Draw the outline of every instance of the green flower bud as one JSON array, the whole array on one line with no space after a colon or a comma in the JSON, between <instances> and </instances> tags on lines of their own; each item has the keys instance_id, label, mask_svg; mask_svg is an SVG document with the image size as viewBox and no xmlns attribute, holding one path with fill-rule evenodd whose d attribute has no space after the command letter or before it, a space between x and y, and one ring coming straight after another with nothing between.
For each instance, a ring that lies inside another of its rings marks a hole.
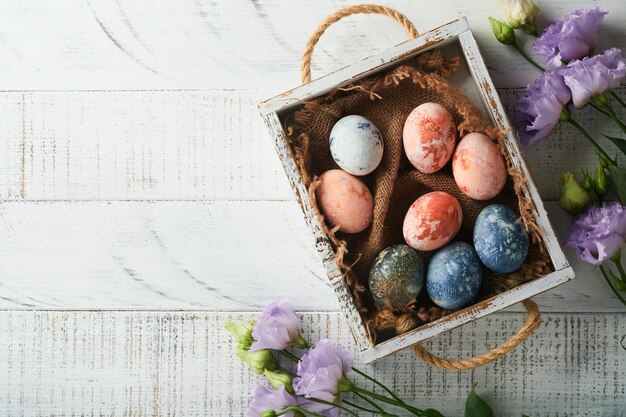
<instances>
[{"instance_id":1,"label":"green flower bud","mask_svg":"<svg viewBox=\"0 0 626 417\"><path fill-rule=\"evenodd\" d=\"M342 376L339 380L339 382L337 388L337 394L345 393L350 392L354 390L354 384L348 379L344 376Z\"/></svg>"},{"instance_id":2,"label":"green flower bud","mask_svg":"<svg viewBox=\"0 0 626 417\"><path fill-rule=\"evenodd\" d=\"M603 168L608 169L609 165L609 164L608 160L601 155L599 156L600 162L600 164ZM617 158L618 157L614 158L617 159Z\"/></svg>"},{"instance_id":3,"label":"green flower bud","mask_svg":"<svg viewBox=\"0 0 626 417\"><path fill-rule=\"evenodd\" d=\"M292 377L286 374L279 373L275 372L266 369L263 373L266 377L268 381L273 388L278 389L282 386L289 394L294 394L294 390L292 386Z\"/></svg>"},{"instance_id":4,"label":"green flower bud","mask_svg":"<svg viewBox=\"0 0 626 417\"><path fill-rule=\"evenodd\" d=\"M503 22L492 17L489 17L493 32L497 40L502 43L508 45L513 45L515 42L515 35L514 30L510 26Z\"/></svg>"},{"instance_id":5,"label":"green flower bud","mask_svg":"<svg viewBox=\"0 0 626 417\"><path fill-rule=\"evenodd\" d=\"M601 197L605 195L609 187L610 182L608 177L606 174L605 170L602 165L598 165L595 172L594 181L594 189L597 194Z\"/></svg>"},{"instance_id":6,"label":"green flower bud","mask_svg":"<svg viewBox=\"0 0 626 417\"><path fill-rule=\"evenodd\" d=\"M272 371L278 369L278 363L269 350L263 349L261 350L251 351L244 349L240 346L236 350L236 354L239 358L250 366L254 372L260 375L267 369Z\"/></svg>"},{"instance_id":7,"label":"green flower bud","mask_svg":"<svg viewBox=\"0 0 626 417\"><path fill-rule=\"evenodd\" d=\"M588 171L584 170L582 171L583 175L583 180L582 187L587 191L592 191L594 188L594 184L593 180Z\"/></svg>"},{"instance_id":8,"label":"green flower bud","mask_svg":"<svg viewBox=\"0 0 626 417\"><path fill-rule=\"evenodd\" d=\"M232 322L227 322L223 324L223 327L230 332L233 337L242 349L248 350L253 342L253 339L251 334L254 326L255 321L250 321L252 322L240 324L236 324Z\"/></svg>"},{"instance_id":9,"label":"green flower bud","mask_svg":"<svg viewBox=\"0 0 626 417\"><path fill-rule=\"evenodd\" d=\"M591 194L578 183L574 175L570 172L565 172L560 179L560 195L559 206L571 215L576 215L582 213L587 205L591 200Z\"/></svg>"},{"instance_id":10,"label":"green flower bud","mask_svg":"<svg viewBox=\"0 0 626 417\"><path fill-rule=\"evenodd\" d=\"M260 417L277 417L277 415L276 411L272 410L268 410L263 412L260 414Z\"/></svg>"}]
</instances>

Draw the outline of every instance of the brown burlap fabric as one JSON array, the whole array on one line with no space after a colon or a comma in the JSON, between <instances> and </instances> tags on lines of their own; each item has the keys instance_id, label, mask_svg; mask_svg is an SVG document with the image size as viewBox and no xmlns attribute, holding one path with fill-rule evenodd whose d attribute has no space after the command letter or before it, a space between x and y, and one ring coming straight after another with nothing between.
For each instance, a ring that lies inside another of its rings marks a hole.
<instances>
[{"instance_id":1,"label":"brown burlap fabric","mask_svg":"<svg viewBox=\"0 0 626 417\"><path fill-rule=\"evenodd\" d=\"M531 213L531 202L520 196L525 179L513 170L507 157L510 175L504 190L495 198L486 202L474 200L461 193L453 178L450 163L439 172L432 174L423 174L414 169L404 154L402 140L403 125L410 112L417 106L426 102L436 102L447 108L453 115L458 126L459 137L470 132L481 132L498 141L502 150L504 135L489 124L482 113L464 94L460 89L445 79L458 65L458 58L444 59L438 51L424 54L415 62L397 67L344 88L336 89L321 97L305 103L284 120L289 142L314 206L317 177L329 169L338 168L330 154L328 137L333 126L343 115L358 114L370 120L381 130L385 147L383 159L379 166L372 174L361 178L368 186L374 197L374 213L372 225L363 232L351 235L326 229L334 249L338 264L343 272L368 329L372 343L412 329L450 313L433 304L423 290L419 298L399 311L375 306L367 287L367 280L372 262L378 253L387 246L403 242L402 223L407 210L414 200L425 193L436 190L445 191L455 196L462 205L464 217L462 228L457 239L471 243L473 226L477 215L486 205L497 203L504 204L518 211L523 222L531 235L531 249L527 260L520 270L505 276L485 270L478 302L547 273L552 269L538 228ZM323 215L315 208L323 225ZM423 253L428 259L433 253Z\"/></svg>"}]
</instances>

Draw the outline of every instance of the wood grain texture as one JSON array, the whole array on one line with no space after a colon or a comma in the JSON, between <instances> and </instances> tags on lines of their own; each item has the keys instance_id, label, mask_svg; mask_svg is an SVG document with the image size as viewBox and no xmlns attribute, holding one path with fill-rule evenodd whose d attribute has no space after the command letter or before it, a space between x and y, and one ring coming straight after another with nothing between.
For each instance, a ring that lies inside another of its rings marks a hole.
<instances>
[{"instance_id":1,"label":"wood grain texture","mask_svg":"<svg viewBox=\"0 0 626 417\"><path fill-rule=\"evenodd\" d=\"M0 209L0 309L76 309L257 310L279 295L289 296L298 310L338 310L338 305L315 248L315 243L295 202L230 202L159 201L137 202L127 201L61 202L4 202ZM568 249L569 257L577 274L576 279L536 298L543 311L573 311L624 312L623 305L617 301L599 275L591 266L576 260ZM567 230L568 220L554 203L548 203L548 212L556 221L555 228L561 236Z\"/></svg>"},{"instance_id":2,"label":"wood grain texture","mask_svg":"<svg viewBox=\"0 0 626 417\"><path fill-rule=\"evenodd\" d=\"M264 381L250 372L234 355L228 334L221 326L226 319L253 319L255 314L191 313L93 312L5 312L0 314L0 414L4 416L77 415L93 416L108 415L141 416L165 415L198 416L239 416L244 414L256 385ZM489 401L499 417L519 416L523 413L541 417L584 416L626 416L626 361L616 339L626 331L626 315L549 314L538 332L505 358L485 367L465 372L448 372L430 368L408 350L364 367L357 359L357 365L392 387L405 399L421 407L435 407L448 416L462 415L464 400L473 383L478 383L477 391ZM425 343L430 349L445 356L464 357L484 351L514 332L523 322L523 314L498 313ZM304 332L311 341L327 336L354 353L355 347L344 319L336 313L303 313Z\"/></svg>"},{"instance_id":3,"label":"wood grain texture","mask_svg":"<svg viewBox=\"0 0 626 417\"><path fill-rule=\"evenodd\" d=\"M101 89L142 89L255 88L262 85L266 93L275 93L299 84L299 57L308 37L320 21L340 7L361 2L357 0L336 0L312 3L306 0L213 1L207 0L175 2L164 0L141 0L130 2L111 0L58 0L51 2L19 0L0 3L0 52L3 58L0 68L0 89L18 90ZM495 0L457 1L435 7L427 7L412 0L380 1L407 15L420 31L436 27L458 17L467 16L484 53L497 87L522 87L534 78L533 70L510 49L504 48L495 41L487 21L488 16L503 17L503 12ZM397 23L386 17L374 16L359 16L343 21L330 29L320 42L313 57L313 78L405 40L406 35ZM623 48L626 44L626 35L622 29L626 14L622 0L603 0L597 3L610 12L603 27L600 49L609 45ZM542 1L539 28L574 9L590 5L586 0ZM526 44L530 39L520 34L521 41Z\"/></svg>"},{"instance_id":4,"label":"wood grain texture","mask_svg":"<svg viewBox=\"0 0 626 417\"><path fill-rule=\"evenodd\" d=\"M258 91L153 91L115 92L38 92L0 93L0 134L2 138L0 157L0 199L11 200L292 200L293 195L256 106L265 97ZM542 197L548 200L559 199L558 180L563 171L595 170L597 160L586 140L569 126L562 126L547 138L526 150L527 159ZM578 117L589 130L619 136L617 129L590 109L585 109ZM513 111L521 90L500 89L500 94L509 112ZM626 119L626 109L618 109L620 115ZM626 98L626 87L618 91Z\"/></svg>"}]
</instances>

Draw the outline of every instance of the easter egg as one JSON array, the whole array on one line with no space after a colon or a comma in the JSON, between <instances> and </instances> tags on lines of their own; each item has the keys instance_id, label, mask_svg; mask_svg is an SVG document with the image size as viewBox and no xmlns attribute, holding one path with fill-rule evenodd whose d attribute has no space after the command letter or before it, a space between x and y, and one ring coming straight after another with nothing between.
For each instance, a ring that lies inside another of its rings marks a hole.
<instances>
[{"instance_id":1,"label":"easter egg","mask_svg":"<svg viewBox=\"0 0 626 417\"><path fill-rule=\"evenodd\" d=\"M442 106L436 103L424 103L415 108L409 115L405 122L403 132L403 143L406 155L413 166L423 173L433 173L441 169L448 161L453 153L457 136L457 130L453 116Z\"/></svg>"},{"instance_id":2,"label":"easter egg","mask_svg":"<svg viewBox=\"0 0 626 417\"><path fill-rule=\"evenodd\" d=\"M396 309L401 309L416 298L423 286L425 277L424 264L422 257L418 252L406 245L401 244L391 246L380 252L372 265L369 276L369 286L373 297L376 304L382 306L388 305Z\"/></svg>"},{"instance_id":3,"label":"easter egg","mask_svg":"<svg viewBox=\"0 0 626 417\"><path fill-rule=\"evenodd\" d=\"M475 249L480 259L486 267L495 272L508 273L518 269L523 263L528 253L529 245L529 240L527 232L521 224L517 222L517 217L514 211L503 205L494 204L488 206L481 211L475 222L473 237Z\"/></svg>"},{"instance_id":4,"label":"easter egg","mask_svg":"<svg viewBox=\"0 0 626 417\"><path fill-rule=\"evenodd\" d=\"M435 253L428 266L426 282L427 293L433 302L442 308L454 310L462 308L473 300L478 293L482 279L482 267L479 259L472 246L464 242L453 242Z\"/></svg>"},{"instance_id":5,"label":"easter egg","mask_svg":"<svg viewBox=\"0 0 626 417\"><path fill-rule=\"evenodd\" d=\"M339 169L325 171L320 177L320 182L316 190L316 196L317 202L327 221L333 226L339 226L340 231L348 233L359 233L368 227L372 221L374 201L372 195L366 185L355 177Z\"/></svg>"},{"instance_id":6,"label":"easter egg","mask_svg":"<svg viewBox=\"0 0 626 417\"><path fill-rule=\"evenodd\" d=\"M478 133L469 133L461 139L454 153L452 165L454 178L461 191L470 197L477 200L487 200L496 196L504 187L507 177L507 173L504 160L496 143L484 134Z\"/></svg>"},{"instance_id":7,"label":"easter egg","mask_svg":"<svg viewBox=\"0 0 626 417\"><path fill-rule=\"evenodd\" d=\"M343 170L351 174L360 176L369 174L376 169L382 159L383 153L383 141L381 133L373 123L364 117L357 115L350 115L342 118L336 122L331 131L329 141L330 151L333 158L339 167Z\"/></svg>"},{"instance_id":8,"label":"easter egg","mask_svg":"<svg viewBox=\"0 0 626 417\"><path fill-rule=\"evenodd\" d=\"M448 193L436 191L423 195L414 202L406 213L403 225L403 233L406 243L413 248L422 251L427 251L440 248L453 239L461 227L463 216L461 207L457 199Z\"/></svg>"}]
</instances>

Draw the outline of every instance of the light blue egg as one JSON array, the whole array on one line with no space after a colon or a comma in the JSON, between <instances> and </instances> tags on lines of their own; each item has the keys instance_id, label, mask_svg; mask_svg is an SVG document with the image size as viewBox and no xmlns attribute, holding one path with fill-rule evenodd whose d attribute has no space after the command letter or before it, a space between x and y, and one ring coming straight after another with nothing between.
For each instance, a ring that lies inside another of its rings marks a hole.
<instances>
[{"instance_id":1,"label":"light blue egg","mask_svg":"<svg viewBox=\"0 0 626 417\"><path fill-rule=\"evenodd\" d=\"M528 253L529 245L528 235L521 224L517 222L517 217L514 211L503 205L494 204L483 209L477 218L474 228L473 238L476 251L483 264L492 271L500 273L509 273L519 268L525 260Z\"/></svg>"},{"instance_id":2,"label":"light blue egg","mask_svg":"<svg viewBox=\"0 0 626 417\"><path fill-rule=\"evenodd\" d=\"M436 252L430 261L427 272L426 283L427 292L432 301L439 306L445 309L457 310L469 304L477 295L482 281L482 265L472 246L464 242L453 242Z\"/></svg>"},{"instance_id":3,"label":"light blue egg","mask_svg":"<svg viewBox=\"0 0 626 417\"><path fill-rule=\"evenodd\" d=\"M366 175L375 170L382 160L384 146L382 136L377 127L370 121L364 117L357 115L350 115L342 118L336 122L331 131L329 141L330 151L333 158L339 167L343 170L351 174L359 176Z\"/></svg>"}]
</instances>

